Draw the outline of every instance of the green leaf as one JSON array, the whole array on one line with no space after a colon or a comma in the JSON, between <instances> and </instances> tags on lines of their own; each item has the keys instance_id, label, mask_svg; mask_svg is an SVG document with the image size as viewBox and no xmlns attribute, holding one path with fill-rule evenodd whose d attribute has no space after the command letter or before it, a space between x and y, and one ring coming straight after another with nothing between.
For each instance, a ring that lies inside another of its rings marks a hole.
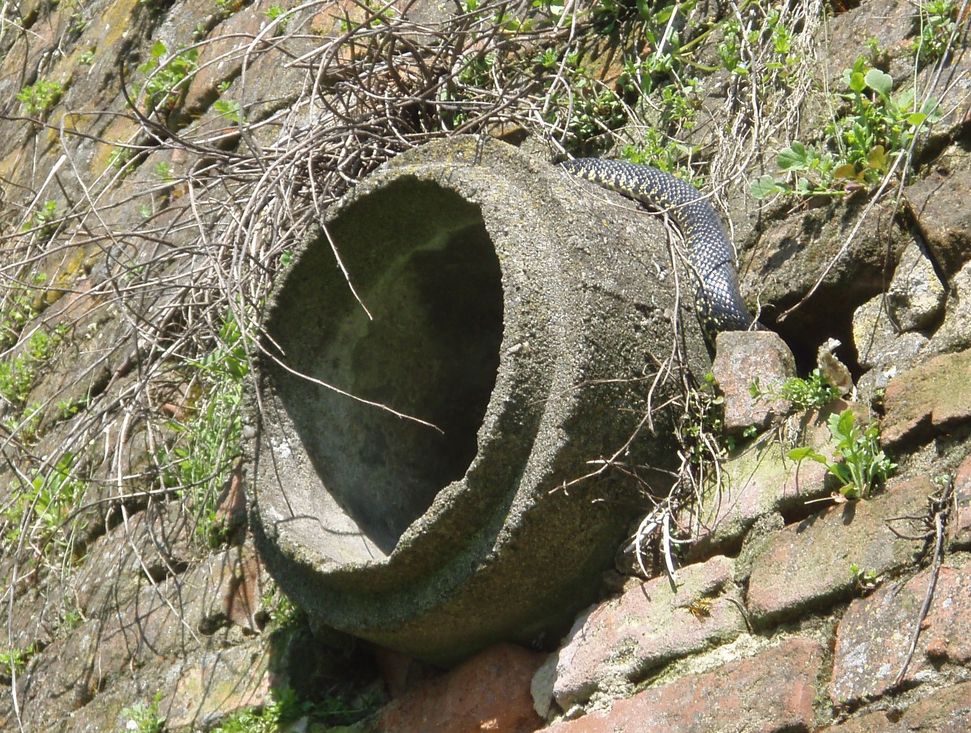
<instances>
[{"instance_id":1,"label":"green leaf","mask_svg":"<svg viewBox=\"0 0 971 733\"><path fill-rule=\"evenodd\" d=\"M885 172L888 168L888 157L885 149L883 145L878 145L871 149L868 155L867 162L869 168L878 171Z\"/></svg>"},{"instance_id":2,"label":"green leaf","mask_svg":"<svg viewBox=\"0 0 971 733\"><path fill-rule=\"evenodd\" d=\"M913 86L896 94L892 100L895 107L900 110L904 110L915 106L914 102L915 92Z\"/></svg>"},{"instance_id":3,"label":"green leaf","mask_svg":"<svg viewBox=\"0 0 971 733\"><path fill-rule=\"evenodd\" d=\"M834 437L843 438L851 438L853 433L853 429L855 421L855 415L851 409L847 409L838 415L837 429L834 433Z\"/></svg>"},{"instance_id":4,"label":"green leaf","mask_svg":"<svg viewBox=\"0 0 971 733\"><path fill-rule=\"evenodd\" d=\"M871 69L866 74L864 78L866 86L883 96L888 96L892 90L893 80L890 75L878 69Z\"/></svg>"},{"instance_id":5,"label":"green leaf","mask_svg":"<svg viewBox=\"0 0 971 733\"><path fill-rule=\"evenodd\" d=\"M841 180L862 180L862 172L858 172L855 165L852 163L845 163L845 164L838 166L833 172L834 179Z\"/></svg>"},{"instance_id":6,"label":"green leaf","mask_svg":"<svg viewBox=\"0 0 971 733\"><path fill-rule=\"evenodd\" d=\"M923 123L927 119L927 115L923 113L916 112L909 115L906 119L911 126L916 127Z\"/></svg>"},{"instance_id":7,"label":"green leaf","mask_svg":"<svg viewBox=\"0 0 971 733\"><path fill-rule=\"evenodd\" d=\"M808 458L823 464L828 464L828 460L825 456L815 451L811 446L801 446L790 450L787 455L790 460L801 461Z\"/></svg>"},{"instance_id":8,"label":"green leaf","mask_svg":"<svg viewBox=\"0 0 971 733\"><path fill-rule=\"evenodd\" d=\"M789 147L781 151L777 160L777 164L781 170L795 170L806 169L808 162L808 157L806 147L798 141L794 141Z\"/></svg>"},{"instance_id":9,"label":"green leaf","mask_svg":"<svg viewBox=\"0 0 971 733\"><path fill-rule=\"evenodd\" d=\"M167 48L165 44L161 40L157 40L153 45L150 50L150 54L153 59L158 59L162 57L166 52Z\"/></svg>"},{"instance_id":10,"label":"green leaf","mask_svg":"<svg viewBox=\"0 0 971 733\"><path fill-rule=\"evenodd\" d=\"M851 91L858 93L862 92L866 86L865 78L863 74L859 72L854 72L849 75L848 82L848 86Z\"/></svg>"},{"instance_id":11,"label":"green leaf","mask_svg":"<svg viewBox=\"0 0 971 733\"><path fill-rule=\"evenodd\" d=\"M751 184L750 191L753 197L760 200L781 193L785 192L785 188L778 183L771 175L765 175L760 178Z\"/></svg>"}]
</instances>

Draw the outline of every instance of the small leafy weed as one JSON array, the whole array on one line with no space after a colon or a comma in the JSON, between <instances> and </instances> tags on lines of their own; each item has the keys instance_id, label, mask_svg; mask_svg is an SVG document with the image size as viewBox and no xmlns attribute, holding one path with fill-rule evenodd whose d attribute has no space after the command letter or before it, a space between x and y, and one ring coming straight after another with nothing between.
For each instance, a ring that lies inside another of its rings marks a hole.
<instances>
[{"instance_id":1,"label":"small leafy weed","mask_svg":"<svg viewBox=\"0 0 971 733\"><path fill-rule=\"evenodd\" d=\"M932 99L918 104L911 89L893 95L893 79L880 69L873 68L865 58L858 57L852 68L844 71L843 79L846 90L841 96L846 106L844 113L826 126L824 132L831 144L826 148L794 141L777 155L777 167L795 182L766 175L754 182L751 188L752 195L759 199L778 194L817 195L841 195L852 189L872 185L890 171L896 157L906 151L924 124L939 119L938 102Z\"/></svg>"},{"instance_id":2,"label":"small leafy weed","mask_svg":"<svg viewBox=\"0 0 971 733\"><path fill-rule=\"evenodd\" d=\"M45 471L37 470L32 473L27 481L20 480L16 486L16 500L1 512L6 525L3 540L8 547L19 541L25 531L29 533L31 542L43 550L66 550L69 546L69 537L62 533L62 526L75 509L86 492L87 482L76 476L76 456L70 452L64 452L53 467Z\"/></svg>"},{"instance_id":3,"label":"small leafy weed","mask_svg":"<svg viewBox=\"0 0 971 733\"><path fill-rule=\"evenodd\" d=\"M43 240L49 240L56 233L58 214L58 204L56 200L46 200L38 209L33 212L28 220L22 225L22 231L26 232L36 230L38 237Z\"/></svg>"},{"instance_id":4,"label":"small leafy weed","mask_svg":"<svg viewBox=\"0 0 971 733\"><path fill-rule=\"evenodd\" d=\"M807 409L823 407L839 397L839 391L828 383L820 370L816 367L805 380L798 377L791 377L784 381L778 390L769 390L763 389L757 379L749 388L750 395L754 398L773 399L780 398L788 401L798 409Z\"/></svg>"},{"instance_id":5,"label":"small leafy weed","mask_svg":"<svg viewBox=\"0 0 971 733\"><path fill-rule=\"evenodd\" d=\"M41 79L31 85L25 87L17 94L16 98L23 106L26 113L30 115L45 115L61 98L64 91L61 82Z\"/></svg>"},{"instance_id":6,"label":"small leafy weed","mask_svg":"<svg viewBox=\"0 0 971 733\"><path fill-rule=\"evenodd\" d=\"M124 722L124 731L132 733L163 733L166 717L160 714L159 707L161 700L161 693L157 693L151 703L138 702L122 710L121 715Z\"/></svg>"},{"instance_id":7,"label":"small leafy weed","mask_svg":"<svg viewBox=\"0 0 971 733\"><path fill-rule=\"evenodd\" d=\"M832 437L836 443L836 453L832 459L818 452L808 445L792 449L788 454L789 458L798 462L808 458L825 466L828 473L840 481L840 493L847 500L866 498L892 474L896 467L879 446L879 430L875 423L862 428L857 424L855 415L851 409L829 416L828 425Z\"/></svg>"},{"instance_id":8,"label":"small leafy weed","mask_svg":"<svg viewBox=\"0 0 971 733\"><path fill-rule=\"evenodd\" d=\"M214 110L230 122L237 125L241 124L242 118L242 113L239 101L219 99L213 103Z\"/></svg>"},{"instance_id":9,"label":"small leafy weed","mask_svg":"<svg viewBox=\"0 0 971 733\"><path fill-rule=\"evenodd\" d=\"M0 678L4 683L9 684L14 675L22 673L31 657L36 653L37 649L35 645L31 644L30 646L19 648L10 648L0 652Z\"/></svg>"},{"instance_id":10,"label":"small leafy weed","mask_svg":"<svg viewBox=\"0 0 971 733\"><path fill-rule=\"evenodd\" d=\"M858 590L864 594L868 593L876 588L882 578L873 570L866 570L862 568L855 563L850 565L850 570L853 576L854 584Z\"/></svg>"},{"instance_id":11,"label":"small leafy weed","mask_svg":"<svg viewBox=\"0 0 971 733\"><path fill-rule=\"evenodd\" d=\"M151 47L149 59L139 66L137 71L147 77L139 91L144 93L148 112L156 111L167 113L174 109L181 98L185 80L197 69L198 50L192 49L170 54L164 42L159 40Z\"/></svg>"},{"instance_id":12,"label":"small leafy weed","mask_svg":"<svg viewBox=\"0 0 971 733\"><path fill-rule=\"evenodd\" d=\"M934 62L943 57L957 32L958 3L953 0L927 0L918 4L919 10L919 25L917 38L913 42L912 50L917 61L922 65Z\"/></svg>"}]
</instances>

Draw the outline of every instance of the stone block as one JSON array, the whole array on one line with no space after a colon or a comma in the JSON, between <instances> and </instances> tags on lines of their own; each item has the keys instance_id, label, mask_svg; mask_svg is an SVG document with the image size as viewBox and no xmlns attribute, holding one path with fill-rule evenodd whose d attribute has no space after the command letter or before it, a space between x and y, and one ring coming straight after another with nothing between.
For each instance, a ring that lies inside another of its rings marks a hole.
<instances>
[{"instance_id":1,"label":"stone block","mask_svg":"<svg viewBox=\"0 0 971 733\"><path fill-rule=\"evenodd\" d=\"M785 415L791 407L788 401L771 395L777 393L786 380L796 375L795 359L788 347L776 333L769 331L750 332L742 331L725 331L716 336L716 357L711 368L715 379L724 396L724 427L727 432L740 432L751 425L761 429L767 427L774 417ZM769 398L753 397L751 387L756 383Z\"/></svg>"},{"instance_id":2,"label":"stone block","mask_svg":"<svg viewBox=\"0 0 971 733\"><path fill-rule=\"evenodd\" d=\"M900 375L889 383L885 396L886 413L883 422L882 440L885 445L892 446L906 442L913 443L928 439L933 435L950 429L971 420L971 349L953 354L943 354L924 362Z\"/></svg>"},{"instance_id":3,"label":"stone block","mask_svg":"<svg viewBox=\"0 0 971 733\"><path fill-rule=\"evenodd\" d=\"M919 532L899 523L890 526L890 521L900 517L919 517L926 514L928 496L937 490L928 478L921 476L905 480L891 481L885 492L869 500L834 505L769 537L753 561L747 598L747 604L753 623L764 627L786 618L791 618L810 609L819 609L849 597L854 590L856 581L850 565L880 574L906 566L922 546L919 536Z\"/></svg>"},{"instance_id":4,"label":"stone block","mask_svg":"<svg viewBox=\"0 0 971 733\"><path fill-rule=\"evenodd\" d=\"M558 655L553 693L562 709L587 701L597 691L615 695L629 689L652 669L668 661L732 639L745 630L745 624L739 610L740 598L732 584L733 564L727 557L717 556L702 564L689 565L678 572L678 590L673 592L667 576L630 584L621 596L591 608L578 618Z\"/></svg>"},{"instance_id":5,"label":"stone block","mask_svg":"<svg viewBox=\"0 0 971 733\"><path fill-rule=\"evenodd\" d=\"M880 696L892 688L908 654L912 637L931 578L929 568L908 580L885 585L868 597L855 600L849 606L838 627L830 696L836 705L851 705L861 700ZM909 686L939 678L941 664L966 665L971 659L971 559L955 557L946 562L939 572L929 613L923 622L915 653L901 682Z\"/></svg>"},{"instance_id":6,"label":"stone block","mask_svg":"<svg viewBox=\"0 0 971 733\"><path fill-rule=\"evenodd\" d=\"M447 731L457 733L471 733L491 730L512 733L531 733L542 726L542 721L534 710L530 690L530 680L544 659L543 655L509 644L498 644L480 653L443 676L420 685L394 700L379 712L374 729L382 733L424 733L428 731Z\"/></svg>"},{"instance_id":7,"label":"stone block","mask_svg":"<svg viewBox=\"0 0 971 733\"><path fill-rule=\"evenodd\" d=\"M815 640L794 637L752 657L726 664L708 673L685 676L668 684L645 690L630 698L615 702L609 710L590 714L573 721L558 723L546 729L546 733L643 733L647 731L676 731L680 733L725 733L749 731L805 731L811 729L814 719L813 702L816 695L816 680L821 668L823 650Z\"/></svg>"}]
</instances>

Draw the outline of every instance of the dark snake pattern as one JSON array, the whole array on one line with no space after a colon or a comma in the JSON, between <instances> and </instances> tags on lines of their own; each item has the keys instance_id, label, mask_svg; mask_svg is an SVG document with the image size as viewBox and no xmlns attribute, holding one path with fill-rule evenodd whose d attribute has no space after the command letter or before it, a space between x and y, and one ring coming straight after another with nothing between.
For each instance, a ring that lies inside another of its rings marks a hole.
<instances>
[{"instance_id":1,"label":"dark snake pattern","mask_svg":"<svg viewBox=\"0 0 971 733\"><path fill-rule=\"evenodd\" d=\"M734 250L718 216L708 201L691 185L671 175L651 167L619 161L594 158L580 158L561 163L562 168L577 176L589 180L668 214L684 237L696 285L695 308L706 337L712 342L719 331L748 330L755 323L741 296L734 260Z\"/></svg>"}]
</instances>

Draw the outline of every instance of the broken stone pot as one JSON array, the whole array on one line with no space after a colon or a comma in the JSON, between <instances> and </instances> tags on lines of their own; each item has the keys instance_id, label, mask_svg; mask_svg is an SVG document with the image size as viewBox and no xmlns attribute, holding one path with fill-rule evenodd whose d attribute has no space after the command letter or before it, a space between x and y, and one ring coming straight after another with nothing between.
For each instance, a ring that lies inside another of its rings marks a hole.
<instances>
[{"instance_id":1,"label":"broken stone pot","mask_svg":"<svg viewBox=\"0 0 971 733\"><path fill-rule=\"evenodd\" d=\"M258 371L258 428L254 456L254 521L259 549L278 584L316 622L438 664L450 664L499 639L553 643L579 609L593 600L604 570L645 505L645 492L666 490L677 452L670 409L663 408L685 368L706 371L709 361L696 320L676 303L672 262L662 224L627 201L500 142L461 138L431 144L400 156L363 181L327 215L323 230L306 242L272 295L264 325L266 337ZM672 320L677 313L681 323L676 350ZM649 398L655 408L651 425L644 420Z\"/></svg>"}]
</instances>

